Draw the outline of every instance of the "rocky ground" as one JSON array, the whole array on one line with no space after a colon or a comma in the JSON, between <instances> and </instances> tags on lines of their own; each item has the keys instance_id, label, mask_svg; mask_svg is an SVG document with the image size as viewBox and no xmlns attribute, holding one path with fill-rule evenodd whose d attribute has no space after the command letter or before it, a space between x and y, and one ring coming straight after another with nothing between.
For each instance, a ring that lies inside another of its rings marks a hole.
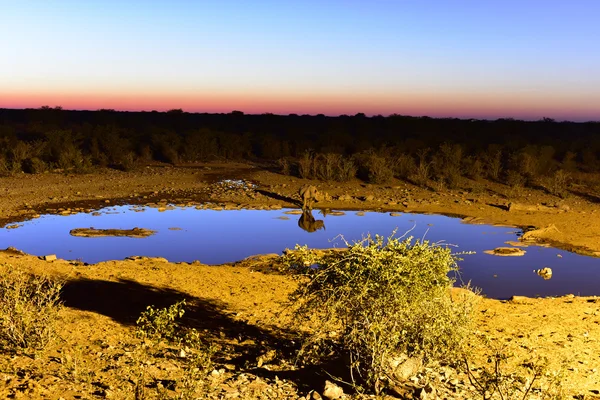
<instances>
[{"instance_id":1,"label":"rocky ground","mask_svg":"<svg viewBox=\"0 0 600 400\"><path fill-rule=\"evenodd\" d=\"M66 281L59 337L47 351L37 354L15 354L4 352L0 355L0 398L136 398L174 398L186 388L197 389L204 384L213 398L333 398L337 390L322 368L308 368L293 364L298 335L291 331L285 301L297 282L271 268L277 256L248 260L234 265L208 266L197 263L170 263L165 260L139 258L88 265L62 260L42 259L12 251L0 252L0 265L17 267L58 276ZM488 182L466 182L462 190L433 192L398 181L385 186L369 185L357 181L349 183L312 182L278 174L259 166L244 164L210 164L177 167L154 165L130 173L108 170L86 175L56 173L0 178L0 218L5 225L18 225L19 221L47 212L70 213L80 210L91 211L108 204L144 204L167 208L172 204L217 208L277 208L298 205L298 187L311 182L330 195L317 206L340 209L430 212L460 215L491 223L540 228L555 225L532 238L587 254L600 254L600 215L594 195L573 195L564 200L531 189L515 192L502 185ZM470 365L475 376L483 376L495 354L513 355L506 360L505 371L515 374L510 381L524 383L533 377L530 366L547 365L542 377L536 378L533 394L538 397L553 381L555 393L562 391L566 398L600 398L600 298L565 297L540 299L516 298L510 302L481 298L477 310L476 331L470 343ZM189 302L185 321L218 347L208 378L200 380L197 371L189 367L192 355L175 346L152 346L135 336L135 321L148 304L163 308L183 298ZM464 369L449 365L432 365L412 373L405 385L388 395L409 398L481 398ZM369 397L353 393L350 388L340 383L344 396Z\"/></svg>"}]
</instances>

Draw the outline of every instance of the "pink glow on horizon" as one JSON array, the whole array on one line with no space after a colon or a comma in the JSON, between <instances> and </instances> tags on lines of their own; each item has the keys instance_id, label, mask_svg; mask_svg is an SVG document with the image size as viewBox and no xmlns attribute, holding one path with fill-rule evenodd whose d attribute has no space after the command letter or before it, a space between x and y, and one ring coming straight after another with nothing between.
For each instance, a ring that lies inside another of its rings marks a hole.
<instances>
[{"instance_id":1,"label":"pink glow on horizon","mask_svg":"<svg viewBox=\"0 0 600 400\"><path fill-rule=\"evenodd\" d=\"M140 94L80 93L42 93L0 92L0 108L38 108L43 105L60 106L64 109L83 110L113 109L123 111L163 111L179 108L189 112L226 113L237 110L250 114L272 113L277 114L319 114L332 115L364 113L368 115L387 115L396 113L402 115L493 119L500 118L535 119L549 117L561 120L576 120L583 121L600 119L597 108L591 106L589 101L582 105L580 99L565 96L543 97L534 93L526 93L519 95L507 93L467 93L463 94L414 92L401 95L391 95L387 93L344 93L340 94L322 93L260 93L240 92L236 93L182 94L152 92Z\"/></svg>"}]
</instances>

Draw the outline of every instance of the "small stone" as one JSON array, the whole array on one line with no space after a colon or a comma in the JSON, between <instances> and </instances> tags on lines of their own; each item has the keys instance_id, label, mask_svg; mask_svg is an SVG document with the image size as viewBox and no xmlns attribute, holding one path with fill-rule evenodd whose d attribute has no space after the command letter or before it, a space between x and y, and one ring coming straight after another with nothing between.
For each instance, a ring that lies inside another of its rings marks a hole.
<instances>
[{"instance_id":1,"label":"small stone","mask_svg":"<svg viewBox=\"0 0 600 400\"><path fill-rule=\"evenodd\" d=\"M325 385L323 392L323 397L329 400L333 400L338 399L343 396L344 393L342 388L334 383L330 382L332 381L326 380Z\"/></svg>"},{"instance_id":2,"label":"small stone","mask_svg":"<svg viewBox=\"0 0 600 400\"><path fill-rule=\"evenodd\" d=\"M318 392L313 390L307 397L308 399L317 400L321 400L322 398L320 394Z\"/></svg>"},{"instance_id":3,"label":"small stone","mask_svg":"<svg viewBox=\"0 0 600 400\"><path fill-rule=\"evenodd\" d=\"M43 256L43 260L48 261L53 261L57 259L57 256L54 254L49 255Z\"/></svg>"}]
</instances>

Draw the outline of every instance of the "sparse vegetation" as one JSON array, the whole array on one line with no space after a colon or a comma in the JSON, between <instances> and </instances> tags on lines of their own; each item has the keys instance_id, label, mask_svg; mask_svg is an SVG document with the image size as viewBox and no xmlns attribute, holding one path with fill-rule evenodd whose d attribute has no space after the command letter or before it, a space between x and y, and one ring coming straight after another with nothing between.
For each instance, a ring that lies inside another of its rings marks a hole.
<instances>
[{"instance_id":1,"label":"sparse vegetation","mask_svg":"<svg viewBox=\"0 0 600 400\"><path fill-rule=\"evenodd\" d=\"M157 387L157 393L165 398L172 398L167 395L160 381L147 371L146 365L150 364L149 360L156 356L163 357L168 353L175 351L175 356L185 359L181 377L176 384L176 399L188 400L203 398L208 398L215 383L210 374L214 367L212 359L216 350L216 346L204 342L198 331L180 325L179 321L185 312L186 301L182 300L166 308L158 309L148 306L146 311L141 314L137 321L137 336L149 341L139 348L136 353L133 373L135 382L134 393L136 398L146 398L148 380L156 381L150 386ZM164 348L163 343L178 346L174 349Z\"/></svg>"},{"instance_id":2,"label":"sparse vegetation","mask_svg":"<svg viewBox=\"0 0 600 400\"><path fill-rule=\"evenodd\" d=\"M568 191L568 186L570 182L571 178L569 173L561 169L559 169L550 176L543 179L542 183L544 187L550 194L563 198L567 197Z\"/></svg>"},{"instance_id":3,"label":"sparse vegetation","mask_svg":"<svg viewBox=\"0 0 600 400\"><path fill-rule=\"evenodd\" d=\"M486 365L475 366L469 359L473 356L463 355L463 365L475 393L485 400L499 399L504 400L546 399L558 400L567 398L562 389L563 372L562 368L555 370L550 370L548 358L533 356L527 360L515 360L513 354L508 350L506 345L499 347L484 339L486 348L490 349Z\"/></svg>"},{"instance_id":4,"label":"sparse vegetation","mask_svg":"<svg viewBox=\"0 0 600 400\"><path fill-rule=\"evenodd\" d=\"M450 290L452 283L447 274L457 269L456 258L446 246L408 239L374 237L369 236L362 241L348 246L347 251L319 253L302 246L284 256L284 264L304 280L297 291L292 296L300 325L310 321L311 330L298 357L305 360L313 360L330 353L332 349L339 349L343 358L348 357L350 370L355 384L362 384L379 393L394 376L390 366L394 360L403 355L423 358L427 361L452 359L460 349L462 342L470 328L472 304L467 296L452 297Z\"/></svg>"},{"instance_id":5,"label":"sparse vegetation","mask_svg":"<svg viewBox=\"0 0 600 400\"><path fill-rule=\"evenodd\" d=\"M22 269L8 265L2 265L0 269L0 342L5 350L13 351L26 350L42 350L56 338L59 311L61 307L59 296L63 286L62 282L42 276L35 276Z\"/></svg>"}]
</instances>

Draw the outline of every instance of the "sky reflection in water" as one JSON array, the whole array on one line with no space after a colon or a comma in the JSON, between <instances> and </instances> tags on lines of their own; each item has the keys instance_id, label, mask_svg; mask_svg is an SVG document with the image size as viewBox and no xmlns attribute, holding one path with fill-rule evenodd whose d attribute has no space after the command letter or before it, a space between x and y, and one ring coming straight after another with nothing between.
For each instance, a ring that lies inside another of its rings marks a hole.
<instances>
[{"instance_id":1,"label":"sky reflection in water","mask_svg":"<svg viewBox=\"0 0 600 400\"><path fill-rule=\"evenodd\" d=\"M350 242L360 239L368 233L389 236L396 227L399 235L414 227L410 235L419 238L423 237L432 242L443 241L455 245L454 251L474 251L478 254L463 256L464 260L459 262L462 280L481 288L486 296L498 298L508 298L513 295L541 296L560 295L571 293L578 295L600 295L600 259L582 256L552 248L528 247L524 257L500 257L483 254L484 250L505 246L504 241L517 240L518 229L513 228L463 224L460 219L437 215L403 214L395 218L387 213L368 212L362 217L351 211L342 216L322 215L316 209L313 213L315 218L324 220L326 229L310 233L298 228L299 215L285 215L284 211L240 210L221 211L180 208L163 212L146 207L143 212L134 212L130 206L103 208L101 217L83 213L67 216L49 215L22 223L18 229L0 229L0 248L12 246L34 255L56 254L61 259L79 259L91 263L136 255L164 257L173 262L198 260L207 264L218 264L239 260L251 255L267 253L280 253L286 248L293 248L297 243L315 248L344 247L340 234ZM156 230L158 234L147 238L108 237L92 238L73 237L69 233L70 229L86 227L127 229L138 227ZM551 280L544 280L532 270L550 266L554 272Z\"/></svg>"}]
</instances>

